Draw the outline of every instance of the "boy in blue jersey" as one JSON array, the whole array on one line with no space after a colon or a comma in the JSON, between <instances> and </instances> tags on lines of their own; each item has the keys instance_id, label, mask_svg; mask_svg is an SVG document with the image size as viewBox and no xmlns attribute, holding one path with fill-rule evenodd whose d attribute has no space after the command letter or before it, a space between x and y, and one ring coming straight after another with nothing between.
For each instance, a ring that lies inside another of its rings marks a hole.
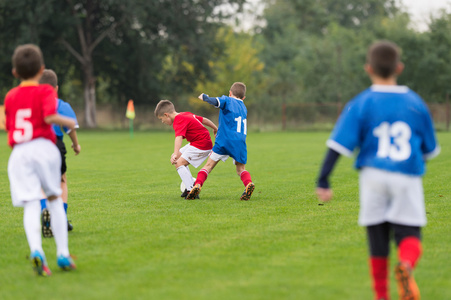
<instances>
[{"instance_id":1,"label":"boy in blue jersey","mask_svg":"<svg viewBox=\"0 0 451 300\"><path fill-rule=\"evenodd\" d=\"M72 147L76 155L80 154L81 148L78 142L77 134L75 129L78 128L79 128L75 113L71 107L70 104L60 99L57 99L57 113L76 120L76 125L74 131L57 125L53 125L53 129L56 135L56 144L60 152L62 161L61 168L61 175L62 173L61 181L62 197L66 214L67 216L68 202L68 193L66 173L67 168L66 161L66 153L67 153L65 145L63 141L63 131L68 134L72 142ZM52 237L53 235L50 226L50 214L46 207L46 199L41 199L42 215L42 232L44 237ZM40 84L50 84L58 92L58 79L56 74L53 70L45 69L40 80ZM68 221L68 231L72 231L74 226Z\"/></svg>"},{"instance_id":2,"label":"boy in blue jersey","mask_svg":"<svg viewBox=\"0 0 451 300\"><path fill-rule=\"evenodd\" d=\"M205 166L198 173L194 186L186 198L186 199L191 200L195 199L199 194L203 185L209 174L220 160L226 161L229 156L233 158L237 173L240 177L245 187L245 189L240 198L242 200L249 200L254 190L255 186L251 179L250 173L244 168L247 161L246 137L247 133L247 110L243 100L245 99L246 87L244 83L236 82L230 87L229 96L212 97L202 94L198 98L220 109L218 131L215 140L215 144Z\"/></svg>"},{"instance_id":3,"label":"boy in blue jersey","mask_svg":"<svg viewBox=\"0 0 451 300\"><path fill-rule=\"evenodd\" d=\"M359 148L355 167L359 169L360 195L359 225L366 227L370 253L370 263L375 299L389 299L388 284L389 243L392 233L397 246L399 262L395 268L395 272L400 299L420 299L420 293L412 274L422 252L420 228L426 224L423 189L421 176L425 173L425 160L434 157L440 152L430 114L426 105L418 95L405 86L398 86L396 82L404 67L400 60L400 51L395 44L387 41L381 41L373 44L368 51L365 70L374 84L359 94L346 105L327 143L329 148L318 179L317 192L319 200L326 202L332 198L332 192L329 186L328 178L340 154L352 156L354 149Z\"/></svg>"}]
</instances>

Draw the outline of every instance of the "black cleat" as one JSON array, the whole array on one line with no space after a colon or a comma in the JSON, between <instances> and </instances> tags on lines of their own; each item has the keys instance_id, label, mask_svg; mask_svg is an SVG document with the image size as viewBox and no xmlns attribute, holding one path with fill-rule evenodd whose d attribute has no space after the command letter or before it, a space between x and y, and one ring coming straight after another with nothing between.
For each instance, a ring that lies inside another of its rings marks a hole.
<instances>
[{"instance_id":1,"label":"black cleat","mask_svg":"<svg viewBox=\"0 0 451 300\"><path fill-rule=\"evenodd\" d=\"M181 197L186 199L186 198L189 193L189 192L186 188L184 191L180 196Z\"/></svg>"},{"instance_id":2,"label":"black cleat","mask_svg":"<svg viewBox=\"0 0 451 300\"><path fill-rule=\"evenodd\" d=\"M72 231L73 230L73 226L70 222L69 219L67 223L68 227L68 231Z\"/></svg>"},{"instance_id":3,"label":"black cleat","mask_svg":"<svg viewBox=\"0 0 451 300\"><path fill-rule=\"evenodd\" d=\"M47 208L46 208L42 210L41 215L42 233L44 238L49 238L53 237L53 234L51 229L50 220L50 213Z\"/></svg>"}]
</instances>

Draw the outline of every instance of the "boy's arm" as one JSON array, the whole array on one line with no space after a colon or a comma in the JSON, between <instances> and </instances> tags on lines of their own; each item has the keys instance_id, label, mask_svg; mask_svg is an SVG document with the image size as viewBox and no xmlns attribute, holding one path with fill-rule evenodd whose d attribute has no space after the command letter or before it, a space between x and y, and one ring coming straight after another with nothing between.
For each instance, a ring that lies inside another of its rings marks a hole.
<instances>
[{"instance_id":1,"label":"boy's arm","mask_svg":"<svg viewBox=\"0 0 451 300\"><path fill-rule=\"evenodd\" d=\"M209 119L204 117L202 123L204 125L209 127L213 129L214 133L215 137L218 129L216 125L210 120Z\"/></svg>"},{"instance_id":2,"label":"boy's arm","mask_svg":"<svg viewBox=\"0 0 451 300\"><path fill-rule=\"evenodd\" d=\"M202 93L202 94L198 96L198 98L216 107L220 106L219 105L218 99L215 97L210 97L207 95Z\"/></svg>"},{"instance_id":3,"label":"boy's arm","mask_svg":"<svg viewBox=\"0 0 451 300\"><path fill-rule=\"evenodd\" d=\"M68 134L72 142L72 147L75 153L75 155L78 155L80 153L81 149L81 147L78 142L78 138L76 132L76 130L71 130Z\"/></svg>"},{"instance_id":4,"label":"boy's arm","mask_svg":"<svg viewBox=\"0 0 451 300\"><path fill-rule=\"evenodd\" d=\"M327 202L331 200L332 196L332 191L330 187L328 178L332 171L340 155L338 152L329 148L323 163L320 174L317 181L317 186L316 193L320 201Z\"/></svg>"},{"instance_id":5,"label":"boy's arm","mask_svg":"<svg viewBox=\"0 0 451 300\"><path fill-rule=\"evenodd\" d=\"M172 155L171 156L171 160L170 158L171 164L175 164L178 159L180 156L181 155L180 150L182 144L183 138L183 136L176 136L174 144L174 151Z\"/></svg>"},{"instance_id":6,"label":"boy's arm","mask_svg":"<svg viewBox=\"0 0 451 300\"><path fill-rule=\"evenodd\" d=\"M72 130L75 128L76 124L75 120L62 116L58 114L53 114L45 117L44 120L47 124L51 124L51 123L66 127Z\"/></svg>"}]
</instances>

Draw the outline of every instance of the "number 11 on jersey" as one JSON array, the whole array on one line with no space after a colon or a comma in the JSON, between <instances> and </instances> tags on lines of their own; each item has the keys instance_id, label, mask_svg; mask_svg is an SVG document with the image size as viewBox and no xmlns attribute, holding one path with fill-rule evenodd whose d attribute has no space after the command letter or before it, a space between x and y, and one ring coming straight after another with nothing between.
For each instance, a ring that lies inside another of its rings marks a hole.
<instances>
[{"instance_id":1,"label":"number 11 on jersey","mask_svg":"<svg viewBox=\"0 0 451 300\"><path fill-rule=\"evenodd\" d=\"M247 135L247 119L242 119L241 115L240 117L235 118L235 120L237 123L237 132L240 133L241 133L241 123L243 123L244 135Z\"/></svg>"}]
</instances>

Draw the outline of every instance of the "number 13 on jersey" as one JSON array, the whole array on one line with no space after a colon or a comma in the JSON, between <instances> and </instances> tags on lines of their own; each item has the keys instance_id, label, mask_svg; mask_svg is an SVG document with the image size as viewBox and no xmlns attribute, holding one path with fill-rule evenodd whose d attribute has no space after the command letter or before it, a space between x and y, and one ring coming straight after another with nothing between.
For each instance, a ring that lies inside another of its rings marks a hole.
<instances>
[{"instance_id":1,"label":"number 13 on jersey","mask_svg":"<svg viewBox=\"0 0 451 300\"><path fill-rule=\"evenodd\" d=\"M382 122L378 127L374 128L373 132L374 136L378 138L378 150L376 156L384 158L389 158L395 161L401 161L406 160L410 157L411 153L411 149L410 140L412 133L411 129L407 123L400 121L398 121L391 124L387 122Z\"/></svg>"},{"instance_id":2,"label":"number 13 on jersey","mask_svg":"<svg viewBox=\"0 0 451 300\"><path fill-rule=\"evenodd\" d=\"M242 119L241 115L240 117L235 118L235 120L237 123L237 132L240 133L241 133L242 125L243 122L243 131L244 135L247 135L247 119Z\"/></svg>"}]
</instances>

